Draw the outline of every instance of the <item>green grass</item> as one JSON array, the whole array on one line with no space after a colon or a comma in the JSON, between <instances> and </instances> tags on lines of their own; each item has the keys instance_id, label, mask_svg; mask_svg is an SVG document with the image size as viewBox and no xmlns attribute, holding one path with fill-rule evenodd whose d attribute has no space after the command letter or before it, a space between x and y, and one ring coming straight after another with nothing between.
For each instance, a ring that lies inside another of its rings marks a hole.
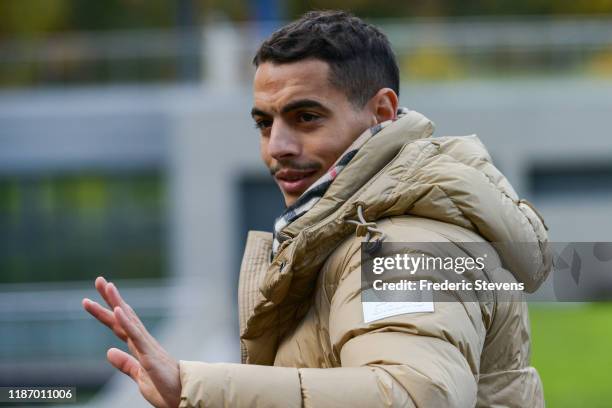
<instances>
[{"instance_id":1,"label":"green grass","mask_svg":"<svg viewBox=\"0 0 612 408\"><path fill-rule=\"evenodd\" d=\"M532 364L539 372L543 382L547 407L612 407L612 303L574 304L560 304L550 305L533 303L529 305L532 334Z\"/></svg>"}]
</instances>

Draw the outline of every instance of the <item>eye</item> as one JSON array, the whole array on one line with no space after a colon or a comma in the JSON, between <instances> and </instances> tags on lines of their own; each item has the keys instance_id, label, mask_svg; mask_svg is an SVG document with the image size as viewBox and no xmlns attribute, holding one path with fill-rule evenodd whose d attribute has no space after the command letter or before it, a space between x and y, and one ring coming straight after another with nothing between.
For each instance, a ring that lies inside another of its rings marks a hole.
<instances>
[{"instance_id":1,"label":"eye","mask_svg":"<svg viewBox=\"0 0 612 408\"><path fill-rule=\"evenodd\" d=\"M312 122L320 118L318 115L310 113L300 113L298 116L298 120L301 122Z\"/></svg>"},{"instance_id":2,"label":"eye","mask_svg":"<svg viewBox=\"0 0 612 408\"><path fill-rule=\"evenodd\" d=\"M272 120L262 119L260 120L256 120L254 125L256 129L263 130L270 127L272 124Z\"/></svg>"}]
</instances>

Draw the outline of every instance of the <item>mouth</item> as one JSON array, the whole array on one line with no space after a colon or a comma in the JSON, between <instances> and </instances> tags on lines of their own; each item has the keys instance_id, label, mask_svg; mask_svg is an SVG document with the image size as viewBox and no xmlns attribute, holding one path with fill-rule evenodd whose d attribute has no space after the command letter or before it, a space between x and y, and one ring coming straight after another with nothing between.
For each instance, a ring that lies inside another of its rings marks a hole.
<instances>
[{"instance_id":1,"label":"mouth","mask_svg":"<svg viewBox=\"0 0 612 408\"><path fill-rule=\"evenodd\" d=\"M285 169L277 171L274 177L281 189L286 193L294 195L303 193L310 185L316 181L317 170L308 170L306 171L302 170Z\"/></svg>"}]
</instances>

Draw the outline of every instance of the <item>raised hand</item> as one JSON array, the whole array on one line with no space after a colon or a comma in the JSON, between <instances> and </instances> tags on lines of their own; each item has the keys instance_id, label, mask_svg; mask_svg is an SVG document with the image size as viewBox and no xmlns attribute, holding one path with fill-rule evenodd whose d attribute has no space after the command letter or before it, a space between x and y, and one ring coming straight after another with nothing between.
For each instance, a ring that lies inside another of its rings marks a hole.
<instances>
[{"instance_id":1,"label":"raised hand","mask_svg":"<svg viewBox=\"0 0 612 408\"><path fill-rule=\"evenodd\" d=\"M108 349L107 359L116 368L133 379L138 385L141 393L145 399L157 408L174 408L178 407L180 400L181 387L178 364L149 333L133 309L123 300L114 284L108 282L102 277L98 277L95 282L95 287L111 309L108 309L96 302L86 298L82 302L84 308L99 321L111 329L117 337L126 342L131 354L115 348Z\"/></svg>"}]
</instances>

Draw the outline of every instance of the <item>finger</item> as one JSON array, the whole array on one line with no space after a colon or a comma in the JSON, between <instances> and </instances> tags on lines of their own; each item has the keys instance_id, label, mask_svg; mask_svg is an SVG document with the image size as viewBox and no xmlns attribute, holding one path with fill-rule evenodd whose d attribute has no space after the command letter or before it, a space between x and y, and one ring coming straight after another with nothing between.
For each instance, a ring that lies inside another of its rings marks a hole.
<instances>
[{"instance_id":1,"label":"finger","mask_svg":"<svg viewBox=\"0 0 612 408\"><path fill-rule=\"evenodd\" d=\"M131 354L133 356L137 359L143 368L147 369L143 363L141 355L137 349L134 345L134 343L129 337L126 343Z\"/></svg>"},{"instance_id":2,"label":"finger","mask_svg":"<svg viewBox=\"0 0 612 408\"><path fill-rule=\"evenodd\" d=\"M110 348L107 353L107 358L110 363L116 368L133 379L134 381L138 382L139 375L140 369L140 364L134 357L123 351L115 348Z\"/></svg>"},{"instance_id":3,"label":"finger","mask_svg":"<svg viewBox=\"0 0 612 408\"><path fill-rule=\"evenodd\" d=\"M104 277L100 276L95 280L95 286L100 295L111 309L115 306L110 301L106 291L107 289L108 283L107 281Z\"/></svg>"},{"instance_id":4,"label":"finger","mask_svg":"<svg viewBox=\"0 0 612 408\"><path fill-rule=\"evenodd\" d=\"M113 283L109 283L106 288L107 294L112 302L118 304L113 307L120 307L125 314L128 319L135 325L136 329L140 331L150 342L154 342L153 337L149 333L144 325L132 307L128 303L124 301L119 292L117 288Z\"/></svg>"},{"instance_id":5,"label":"finger","mask_svg":"<svg viewBox=\"0 0 612 408\"><path fill-rule=\"evenodd\" d=\"M112 329L112 327L115 323L115 319L113 313L96 302L91 300L85 297L82 302L84 309L102 323Z\"/></svg>"},{"instance_id":6,"label":"finger","mask_svg":"<svg viewBox=\"0 0 612 408\"><path fill-rule=\"evenodd\" d=\"M110 282L106 285L105 289L105 293L109 303L113 309L118 306L120 306L125 302L121 296L118 289L115 285L114 283Z\"/></svg>"},{"instance_id":7,"label":"finger","mask_svg":"<svg viewBox=\"0 0 612 408\"><path fill-rule=\"evenodd\" d=\"M110 282L106 285L105 291L110 307L113 309L116 307L122 307L127 314L131 309L127 303L122 297L118 289L114 283Z\"/></svg>"},{"instance_id":8,"label":"finger","mask_svg":"<svg viewBox=\"0 0 612 408\"><path fill-rule=\"evenodd\" d=\"M132 307L126 302L122 298L117 287L111 282L106 285L106 293L111 303L116 304L115 308L119 307L122 311L127 320L131 322L130 326L133 330L133 335L138 334L138 340L141 346L136 348L143 353L151 354L152 348L157 349L161 349L157 341L148 331ZM123 324L121 324L128 337L132 337Z\"/></svg>"},{"instance_id":9,"label":"finger","mask_svg":"<svg viewBox=\"0 0 612 408\"><path fill-rule=\"evenodd\" d=\"M132 341L136 349L139 354L151 354L152 347L154 347L149 338L138 326L135 322L129 319L125 311L120 307L115 307L114 312L115 318L126 333L128 338Z\"/></svg>"},{"instance_id":10,"label":"finger","mask_svg":"<svg viewBox=\"0 0 612 408\"><path fill-rule=\"evenodd\" d=\"M117 322L114 316L113 312L105 308L96 302L89 299L85 297L82 302L84 309L99 321L113 331L121 340L126 341L127 337L124 330L122 328Z\"/></svg>"}]
</instances>

